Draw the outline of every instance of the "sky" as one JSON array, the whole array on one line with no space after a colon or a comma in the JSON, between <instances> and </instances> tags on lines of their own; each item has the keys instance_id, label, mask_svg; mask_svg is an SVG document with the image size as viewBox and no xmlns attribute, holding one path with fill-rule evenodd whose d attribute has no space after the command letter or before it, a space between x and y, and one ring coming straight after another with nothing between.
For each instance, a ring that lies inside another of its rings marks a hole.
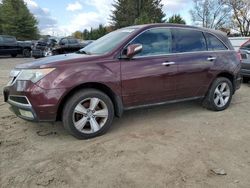
<instances>
[{"instance_id":1,"label":"sky","mask_svg":"<svg viewBox=\"0 0 250 188\"><path fill-rule=\"evenodd\" d=\"M114 0L24 0L26 3L29 9L35 16L39 22L38 26L42 34L47 34L57 36L62 36L69 35L78 30L82 31L85 29L96 28L100 24L109 25L111 12L113 8L112 3L114 3ZM192 0L162 0L164 13L165 13L167 18L174 14L179 14L186 20L187 24L192 24L190 15L189 11L192 7Z\"/></svg>"}]
</instances>

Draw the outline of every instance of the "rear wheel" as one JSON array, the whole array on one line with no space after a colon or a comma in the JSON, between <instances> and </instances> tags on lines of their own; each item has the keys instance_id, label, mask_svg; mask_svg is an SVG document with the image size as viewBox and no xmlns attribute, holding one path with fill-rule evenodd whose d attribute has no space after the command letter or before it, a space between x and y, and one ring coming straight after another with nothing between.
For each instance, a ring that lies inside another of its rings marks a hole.
<instances>
[{"instance_id":1,"label":"rear wheel","mask_svg":"<svg viewBox=\"0 0 250 188\"><path fill-rule=\"evenodd\" d=\"M104 93L94 89L85 89L77 92L68 100L64 106L63 113L63 124L65 128L68 132L74 136L79 139L86 139L102 135L107 131L111 124L113 120L114 114L114 109L113 104L109 97Z\"/></svg>"},{"instance_id":2,"label":"rear wheel","mask_svg":"<svg viewBox=\"0 0 250 188\"><path fill-rule=\"evenodd\" d=\"M31 50L29 49L23 49L23 56L27 58L30 57L31 57Z\"/></svg>"},{"instance_id":3,"label":"rear wheel","mask_svg":"<svg viewBox=\"0 0 250 188\"><path fill-rule=\"evenodd\" d=\"M207 108L208 109L215 111L221 111L227 109L230 104L232 97L233 91L233 87L232 83L229 79L222 77L218 77L220 78L216 78L209 90L203 102L203 106Z\"/></svg>"}]
</instances>

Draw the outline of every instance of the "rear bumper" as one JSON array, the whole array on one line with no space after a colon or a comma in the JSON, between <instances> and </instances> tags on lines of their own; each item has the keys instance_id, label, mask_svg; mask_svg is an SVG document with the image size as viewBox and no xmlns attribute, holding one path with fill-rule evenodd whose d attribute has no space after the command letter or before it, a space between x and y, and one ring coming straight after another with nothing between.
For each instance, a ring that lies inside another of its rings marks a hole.
<instances>
[{"instance_id":1,"label":"rear bumper","mask_svg":"<svg viewBox=\"0 0 250 188\"><path fill-rule=\"evenodd\" d=\"M241 69L240 73L242 77L250 77L250 69Z\"/></svg>"},{"instance_id":2,"label":"rear bumper","mask_svg":"<svg viewBox=\"0 0 250 188\"><path fill-rule=\"evenodd\" d=\"M39 49L34 49L36 50L32 50L32 57L44 57L44 51Z\"/></svg>"}]
</instances>

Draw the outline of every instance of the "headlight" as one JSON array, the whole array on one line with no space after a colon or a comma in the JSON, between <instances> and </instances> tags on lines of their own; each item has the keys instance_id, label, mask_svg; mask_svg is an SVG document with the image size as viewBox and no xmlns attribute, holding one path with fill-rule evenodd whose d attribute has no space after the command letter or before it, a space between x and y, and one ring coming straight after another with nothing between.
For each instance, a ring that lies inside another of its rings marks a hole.
<instances>
[{"instance_id":1,"label":"headlight","mask_svg":"<svg viewBox=\"0 0 250 188\"><path fill-rule=\"evenodd\" d=\"M17 80L29 80L33 82L34 83L38 82L40 80L55 69L56 68L48 68L46 69L25 69L21 70L20 74L18 75Z\"/></svg>"}]
</instances>

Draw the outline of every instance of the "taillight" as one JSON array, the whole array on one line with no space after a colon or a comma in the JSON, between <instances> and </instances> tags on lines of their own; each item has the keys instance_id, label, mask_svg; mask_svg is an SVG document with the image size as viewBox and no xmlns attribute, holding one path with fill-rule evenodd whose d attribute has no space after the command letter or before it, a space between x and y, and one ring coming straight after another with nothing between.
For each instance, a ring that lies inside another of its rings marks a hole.
<instances>
[{"instance_id":1,"label":"taillight","mask_svg":"<svg viewBox=\"0 0 250 188\"><path fill-rule=\"evenodd\" d=\"M242 61L242 57L240 52L238 50L237 54L237 58L241 63Z\"/></svg>"}]
</instances>

